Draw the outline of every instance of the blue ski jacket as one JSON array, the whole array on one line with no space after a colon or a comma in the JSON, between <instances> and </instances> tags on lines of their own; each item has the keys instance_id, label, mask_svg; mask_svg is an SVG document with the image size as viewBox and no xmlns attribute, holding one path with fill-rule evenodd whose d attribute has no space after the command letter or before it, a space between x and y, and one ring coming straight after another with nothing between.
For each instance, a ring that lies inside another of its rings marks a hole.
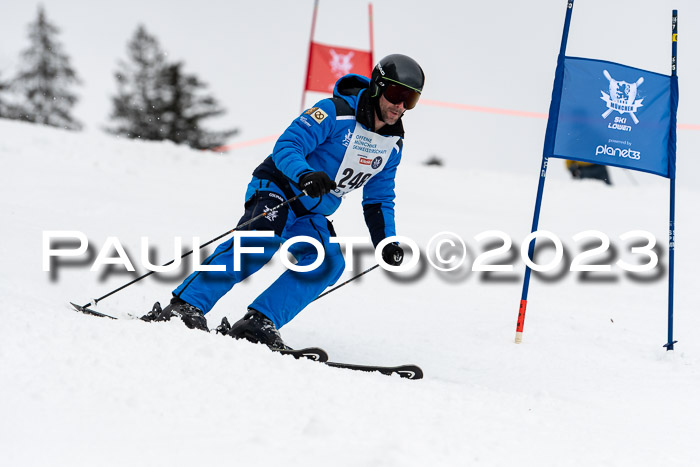
<instances>
[{"instance_id":1,"label":"blue ski jacket","mask_svg":"<svg viewBox=\"0 0 700 467\"><path fill-rule=\"evenodd\" d=\"M300 177L312 171L323 171L339 185L339 189L320 198L303 197L290 205L298 216L315 213L328 216L337 210L344 194L354 189L362 188L364 217L375 247L382 239L396 234L394 217L395 177L401 158L404 132L401 118L395 125L385 125L378 131L374 131L374 104L369 95L369 79L361 75L349 74L339 79L335 86L332 98L323 99L297 117L277 140L272 154L254 171L253 176L261 180L269 180L282 189L288 199L300 193L298 185Z\"/></svg>"}]
</instances>

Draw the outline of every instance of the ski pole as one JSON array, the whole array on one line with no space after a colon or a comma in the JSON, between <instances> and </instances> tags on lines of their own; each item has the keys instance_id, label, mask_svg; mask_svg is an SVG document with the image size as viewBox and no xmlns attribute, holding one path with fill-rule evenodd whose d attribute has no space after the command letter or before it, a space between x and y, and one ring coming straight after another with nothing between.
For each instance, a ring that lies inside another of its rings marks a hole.
<instances>
[{"instance_id":1,"label":"ski pole","mask_svg":"<svg viewBox=\"0 0 700 467\"><path fill-rule=\"evenodd\" d=\"M630 173L632 172L626 169L623 169L623 170L627 175L630 179L632 181L633 185L638 186L639 184L635 177Z\"/></svg>"},{"instance_id":2,"label":"ski pole","mask_svg":"<svg viewBox=\"0 0 700 467\"><path fill-rule=\"evenodd\" d=\"M380 265L378 264L375 265L356 275L339 285L323 293L317 297L313 300L311 301L313 302L334 291L355 280L365 274L375 269Z\"/></svg>"},{"instance_id":3,"label":"ski pole","mask_svg":"<svg viewBox=\"0 0 700 467\"><path fill-rule=\"evenodd\" d=\"M95 306L100 301L153 274L156 272L154 271L150 271L141 276L104 295L103 296L93 300L80 308L84 309L91 305ZM262 213L257 216L210 240L199 247L201 249L218 240L232 233L237 230L242 228L259 219L266 215L268 213ZM306 195L305 190L301 193L279 204L271 209L270 211L274 211ZM191 250L182 255L180 259L184 258L195 251ZM164 267L173 263L176 260L174 259L161 266Z\"/></svg>"}]
</instances>

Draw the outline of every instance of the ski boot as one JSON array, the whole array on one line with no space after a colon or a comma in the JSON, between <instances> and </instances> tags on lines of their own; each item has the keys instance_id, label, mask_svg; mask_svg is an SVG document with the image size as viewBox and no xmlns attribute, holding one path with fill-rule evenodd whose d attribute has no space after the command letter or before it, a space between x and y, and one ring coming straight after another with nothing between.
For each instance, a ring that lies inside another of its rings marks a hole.
<instances>
[{"instance_id":1,"label":"ski boot","mask_svg":"<svg viewBox=\"0 0 700 467\"><path fill-rule=\"evenodd\" d=\"M178 297L173 297L168 305L163 309L161 309L160 303L156 302L150 312L140 318L145 321L151 322L156 321L169 321L171 317L176 316L180 318L188 328L209 331L206 319L202 311L198 308L189 304Z\"/></svg>"},{"instance_id":2,"label":"ski boot","mask_svg":"<svg viewBox=\"0 0 700 467\"><path fill-rule=\"evenodd\" d=\"M216 328L216 332L238 339L246 339L253 343L261 343L266 345L273 350L288 350L291 348L286 346L273 322L266 316L250 307L244 317L232 325L230 325L226 317L223 318L220 326Z\"/></svg>"}]
</instances>

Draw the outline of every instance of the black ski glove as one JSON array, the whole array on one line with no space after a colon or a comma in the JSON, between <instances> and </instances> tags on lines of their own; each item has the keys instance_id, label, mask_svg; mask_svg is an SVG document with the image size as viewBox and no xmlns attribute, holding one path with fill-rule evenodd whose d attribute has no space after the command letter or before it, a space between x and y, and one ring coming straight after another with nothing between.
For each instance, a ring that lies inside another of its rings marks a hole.
<instances>
[{"instance_id":1,"label":"black ski glove","mask_svg":"<svg viewBox=\"0 0 700 467\"><path fill-rule=\"evenodd\" d=\"M299 182L300 188L306 192L309 197L317 198L328 193L337 187L335 181L332 181L326 173L321 171L307 173L301 176Z\"/></svg>"},{"instance_id":2,"label":"black ski glove","mask_svg":"<svg viewBox=\"0 0 700 467\"><path fill-rule=\"evenodd\" d=\"M403 249L396 243L389 243L385 245L382 251L382 257L385 262L389 265L394 266L398 266L402 263L404 255Z\"/></svg>"}]
</instances>

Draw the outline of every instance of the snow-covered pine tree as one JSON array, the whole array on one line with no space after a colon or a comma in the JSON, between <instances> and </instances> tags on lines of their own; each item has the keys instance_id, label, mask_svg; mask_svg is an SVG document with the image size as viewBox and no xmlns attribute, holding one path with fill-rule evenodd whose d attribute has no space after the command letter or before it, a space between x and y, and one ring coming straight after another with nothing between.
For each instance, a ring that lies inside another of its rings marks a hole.
<instances>
[{"instance_id":1,"label":"snow-covered pine tree","mask_svg":"<svg viewBox=\"0 0 700 467\"><path fill-rule=\"evenodd\" d=\"M168 63L157 39L146 31L141 24L128 44L128 62L119 60L115 76L117 83L117 95L112 98L113 108L110 118L116 125L106 131L131 138L140 138L150 140L170 140L179 144L183 143L199 149L216 147L224 143L226 138L236 133L237 130L219 131L208 131L201 128L200 123L203 119L223 114L224 111L213 97L200 94L206 86L196 76L186 74L182 71L183 63Z\"/></svg>"},{"instance_id":2,"label":"snow-covered pine tree","mask_svg":"<svg viewBox=\"0 0 700 467\"><path fill-rule=\"evenodd\" d=\"M178 62L165 67L160 77L160 87L164 90L167 100L162 107L163 113L161 119L166 125L166 138L179 144L184 143L194 148L201 149L208 149L223 145L229 137L237 133L236 129L221 131L213 131L205 130L201 125L202 120L224 114L225 111L214 97L201 93L207 86L194 75L183 73L183 62Z\"/></svg>"},{"instance_id":3,"label":"snow-covered pine tree","mask_svg":"<svg viewBox=\"0 0 700 467\"><path fill-rule=\"evenodd\" d=\"M5 95L9 88L9 83L3 81L0 74L0 118L13 118L10 104L5 101Z\"/></svg>"},{"instance_id":4,"label":"snow-covered pine tree","mask_svg":"<svg viewBox=\"0 0 700 467\"><path fill-rule=\"evenodd\" d=\"M143 25L139 25L134 35L127 45L127 53L128 61L118 60L118 69L115 73L117 84L117 95L112 98L113 108L110 118L116 125L106 131L130 138L141 138L149 140L164 140L165 126L161 120L163 102L165 101L162 90L159 89L159 78L166 65L165 56L156 38L147 32Z\"/></svg>"},{"instance_id":5,"label":"snow-covered pine tree","mask_svg":"<svg viewBox=\"0 0 700 467\"><path fill-rule=\"evenodd\" d=\"M82 126L71 114L71 110L79 98L69 90L71 86L81 83L67 56L63 51L62 45L55 39L60 30L48 21L44 9L40 5L36 20L29 25L29 35L30 45L21 54L20 70L12 84L13 89L20 95L21 120L74 130L79 130Z\"/></svg>"}]
</instances>

